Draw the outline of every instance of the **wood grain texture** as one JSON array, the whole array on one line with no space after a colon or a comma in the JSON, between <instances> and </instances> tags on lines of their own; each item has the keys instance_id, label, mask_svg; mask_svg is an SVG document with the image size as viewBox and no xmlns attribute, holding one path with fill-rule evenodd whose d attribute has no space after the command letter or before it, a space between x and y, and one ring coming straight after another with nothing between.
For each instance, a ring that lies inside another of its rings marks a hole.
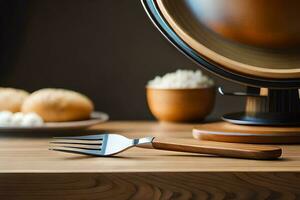
<instances>
[{"instance_id":1,"label":"wood grain texture","mask_svg":"<svg viewBox=\"0 0 300 200\"><path fill-rule=\"evenodd\" d=\"M15 199L19 200L62 199L141 199L145 200L152 199L295 199L300 198L299 178L300 166L300 145L282 145L283 151L283 159L269 161L222 158L218 157L166 151L158 151L151 149L142 149L134 148L121 154L117 157L105 158L99 158L49 151L47 147L51 137L55 135L74 135L74 132L66 133L25 133L15 134L9 133L0 135L0 199L10 200ZM93 134L105 131L110 132L120 133L132 138L152 135L158 137L170 137L184 139L191 144L198 142L192 138L192 128L200 124L175 124L151 122L107 122L80 134Z\"/></svg>"},{"instance_id":2,"label":"wood grain texture","mask_svg":"<svg viewBox=\"0 0 300 200\"><path fill-rule=\"evenodd\" d=\"M14 134L10 133L4 134L0 134L0 173L92 173L113 173L160 172L238 172L251 171L256 172L283 171L287 172L292 171L300 171L300 147L296 145L284 145L280 146L283 150L282 159L269 161L261 161L238 159L224 158L212 156L179 152L161 151L150 149L133 148L120 154L115 157L108 157L104 158L98 157L91 157L66 153L49 151L48 149L50 138L53 136L88 134L94 134L103 132L118 133L122 134L130 138L134 138L148 136L152 136L160 138L178 138L185 139L186 144L202 144L192 138L192 129L201 124L179 124L148 122L108 122L95 127L93 129L82 132L76 133L72 131L67 133L32 133Z\"/></svg>"},{"instance_id":3,"label":"wood grain texture","mask_svg":"<svg viewBox=\"0 0 300 200\"><path fill-rule=\"evenodd\" d=\"M245 200L280 199L300 199L300 176L295 173L248 173L243 173L145 173L123 174L122 173L102 174L38 174L33 176L29 174L0 174L0 198L7 200L13 199L24 200L36 200L67 199L82 200L86 199L91 200L97 199L110 200L122 200L126 199L143 200L176 199L180 200L195 199L199 200L214 199L241 199Z\"/></svg>"}]
</instances>

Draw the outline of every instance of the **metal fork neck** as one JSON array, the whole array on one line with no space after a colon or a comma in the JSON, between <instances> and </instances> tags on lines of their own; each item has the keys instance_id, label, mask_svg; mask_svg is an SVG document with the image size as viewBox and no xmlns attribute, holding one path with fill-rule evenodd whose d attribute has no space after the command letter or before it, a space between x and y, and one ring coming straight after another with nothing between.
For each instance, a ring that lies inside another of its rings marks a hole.
<instances>
[{"instance_id":1,"label":"metal fork neck","mask_svg":"<svg viewBox=\"0 0 300 200\"><path fill-rule=\"evenodd\" d=\"M135 146L143 148L153 148L152 146L152 142L154 139L154 137L143 137L145 138L134 139L133 142Z\"/></svg>"}]
</instances>

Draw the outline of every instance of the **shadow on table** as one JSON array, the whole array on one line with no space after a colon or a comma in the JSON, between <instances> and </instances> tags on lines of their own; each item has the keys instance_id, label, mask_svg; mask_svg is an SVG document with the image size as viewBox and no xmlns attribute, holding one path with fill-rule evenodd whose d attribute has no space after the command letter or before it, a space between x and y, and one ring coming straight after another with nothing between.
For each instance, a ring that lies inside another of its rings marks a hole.
<instances>
[{"instance_id":1,"label":"shadow on table","mask_svg":"<svg viewBox=\"0 0 300 200\"><path fill-rule=\"evenodd\" d=\"M232 159L247 160L260 161L264 162L281 161L287 161L291 160L291 159L284 157L276 158L278 159L263 160L242 158L237 158L223 157L214 155L204 154L190 154L188 155L184 154L186 155L180 154L169 154L171 155L166 155L164 156L177 157L188 157L195 158L199 157L199 158L203 157L220 158L228 159L228 158Z\"/></svg>"}]
</instances>

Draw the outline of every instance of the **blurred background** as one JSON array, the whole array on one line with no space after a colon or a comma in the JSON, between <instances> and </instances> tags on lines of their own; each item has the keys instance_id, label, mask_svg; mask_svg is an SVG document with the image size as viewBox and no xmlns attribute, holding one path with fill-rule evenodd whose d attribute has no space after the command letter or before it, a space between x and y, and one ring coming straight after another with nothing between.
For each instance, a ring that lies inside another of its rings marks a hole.
<instances>
[{"instance_id":1,"label":"blurred background","mask_svg":"<svg viewBox=\"0 0 300 200\"><path fill-rule=\"evenodd\" d=\"M97 109L108 113L115 120L136 120L153 119L148 109L145 94L145 86L148 80L152 79L157 75L161 75L174 71L179 68L195 70L201 68L178 51L157 31L147 16L139 0L3 0L0 4L0 53L0 86L5 87L14 87L32 91L46 87L54 87L71 89L84 93L93 99ZM211 117L215 118L221 116L223 113L242 110L244 98L222 97L218 94L216 105ZM217 77L210 73L203 71L214 79L217 85L221 85L228 90L243 90L243 87L235 83Z\"/></svg>"}]
</instances>

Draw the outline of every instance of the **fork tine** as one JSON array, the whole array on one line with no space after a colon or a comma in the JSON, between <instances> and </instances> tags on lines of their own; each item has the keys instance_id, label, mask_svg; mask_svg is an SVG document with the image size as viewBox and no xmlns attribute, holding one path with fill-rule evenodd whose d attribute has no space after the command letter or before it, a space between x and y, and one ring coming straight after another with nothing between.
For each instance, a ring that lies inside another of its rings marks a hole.
<instances>
[{"instance_id":1,"label":"fork tine","mask_svg":"<svg viewBox=\"0 0 300 200\"><path fill-rule=\"evenodd\" d=\"M61 148L59 147L55 147L53 148L49 148L49 150L64 152L69 153L82 154L86 155L99 156L103 156L99 150L91 150L81 149L66 147Z\"/></svg>"},{"instance_id":2,"label":"fork tine","mask_svg":"<svg viewBox=\"0 0 300 200\"><path fill-rule=\"evenodd\" d=\"M97 135L91 135L81 136L77 136L61 137L53 137L53 139L63 139L70 140L68 139L75 140L102 140L106 134L99 134Z\"/></svg>"},{"instance_id":3,"label":"fork tine","mask_svg":"<svg viewBox=\"0 0 300 200\"><path fill-rule=\"evenodd\" d=\"M90 150L96 150L100 151L101 149L101 147L97 148L98 147L87 147L75 146L64 145L60 146L52 146L55 148L70 148L75 149Z\"/></svg>"},{"instance_id":4,"label":"fork tine","mask_svg":"<svg viewBox=\"0 0 300 200\"><path fill-rule=\"evenodd\" d=\"M95 145L102 146L102 142L98 143L89 143L79 142L73 141L75 142L61 141L50 141L51 144L72 144L87 145Z\"/></svg>"}]
</instances>

